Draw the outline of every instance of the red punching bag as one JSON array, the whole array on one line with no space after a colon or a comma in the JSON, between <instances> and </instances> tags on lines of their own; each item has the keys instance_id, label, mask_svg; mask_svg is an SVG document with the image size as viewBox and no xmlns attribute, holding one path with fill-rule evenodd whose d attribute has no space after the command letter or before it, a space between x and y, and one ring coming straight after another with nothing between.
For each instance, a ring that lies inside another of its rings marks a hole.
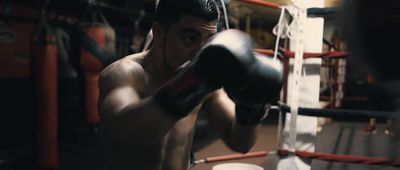
<instances>
[{"instance_id":1,"label":"red punching bag","mask_svg":"<svg viewBox=\"0 0 400 170\"><path fill-rule=\"evenodd\" d=\"M114 60L115 52L115 32L109 25L100 23L91 23L87 24L81 24L80 28L81 30L81 55L80 62L84 72L86 89L85 90L85 103L86 117L89 124L94 125L99 124L99 114L97 105L98 105L99 92L98 81L100 72L109 64Z\"/></svg>"},{"instance_id":2,"label":"red punching bag","mask_svg":"<svg viewBox=\"0 0 400 170\"><path fill-rule=\"evenodd\" d=\"M39 168L53 168L57 167L58 163L57 126L58 128L57 119L57 54L55 40L55 35L51 33L48 29L40 29L34 36L32 47L32 76L34 84L34 88L36 105L36 109L38 120L37 145L38 143L38 162Z\"/></svg>"}]
</instances>

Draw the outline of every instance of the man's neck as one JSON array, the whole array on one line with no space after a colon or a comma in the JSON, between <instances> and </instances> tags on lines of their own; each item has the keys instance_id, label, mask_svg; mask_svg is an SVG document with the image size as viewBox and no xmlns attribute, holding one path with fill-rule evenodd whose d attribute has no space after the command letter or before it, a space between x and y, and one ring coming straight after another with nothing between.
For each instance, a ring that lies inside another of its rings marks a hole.
<instances>
[{"instance_id":1,"label":"man's neck","mask_svg":"<svg viewBox=\"0 0 400 170\"><path fill-rule=\"evenodd\" d=\"M165 57L162 50L157 49L154 47L152 47L146 56L143 61L143 66L146 72L159 83L163 84L167 81L172 78L173 74L174 71L170 69L165 60Z\"/></svg>"}]
</instances>

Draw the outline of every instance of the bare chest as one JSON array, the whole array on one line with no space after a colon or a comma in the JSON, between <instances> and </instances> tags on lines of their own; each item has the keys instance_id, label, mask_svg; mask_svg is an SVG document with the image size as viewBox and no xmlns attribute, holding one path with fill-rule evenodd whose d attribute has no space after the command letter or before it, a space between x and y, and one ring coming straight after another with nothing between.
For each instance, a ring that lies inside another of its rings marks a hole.
<instances>
[{"instance_id":1,"label":"bare chest","mask_svg":"<svg viewBox=\"0 0 400 170\"><path fill-rule=\"evenodd\" d=\"M166 143L164 148L165 154L163 164L163 169L185 169L188 167L193 137L194 134L195 124L197 118L198 108L196 108L186 117L178 121L175 125L170 131L166 138Z\"/></svg>"},{"instance_id":2,"label":"bare chest","mask_svg":"<svg viewBox=\"0 0 400 170\"><path fill-rule=\"evenodd\" d=\"M199 105L187 116L177 121L173 127L169 131L165 137L163 146L161 146L162 150L162 156L161 166L163 170L186 170L189 164L189 161L194 131L198 113L200 109L201 105ZM157 90L161 86L150 78L140 90L139 93L143 99L144 98L153 95Z\"/></svg>"}]
</instances>

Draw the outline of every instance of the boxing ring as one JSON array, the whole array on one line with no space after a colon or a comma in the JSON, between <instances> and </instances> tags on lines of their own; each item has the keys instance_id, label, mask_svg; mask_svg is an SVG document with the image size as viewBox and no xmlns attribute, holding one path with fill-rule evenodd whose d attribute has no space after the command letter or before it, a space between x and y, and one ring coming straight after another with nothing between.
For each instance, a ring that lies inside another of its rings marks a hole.
<instances>
[{"instance_id":1,"label":"boxing ring","mask_svg":"<svg viewBox=\"0 0 400 170\"><path fill-rule=\"evenodd\" d=\"M363 164L373 166L373 165L386 166L400 168L400 158L393 156L389 157L379 156L367 156L359 154L337 154L325 152L312 152L300 150L293 150L293 148L285 149L282 148L282 143L278 143L278 149L270 151L261 151L251 152L244 154L235 154L216 156L195 160L193 162L194 165L200 164L243 159L262 157L268 157L271 155L277 155L280 159L295 156L301 159L327 161L330 163L340 163ZM282 103L272 106L270 110L276 110L269 113L275 113L284 114L295 110L296 114L303 116L316 117L356 119L364 119L366 120L371 118L382 119L394 119L397 112L366 110L334 109L334 107L338 106L338 101L344 98L339 98L330 103L333 107L328 109L324 108L299 107L297 104L292 107ZM278 56L282 60L295 59L301 52L301 59L317 58L324 59L344 59L350 55L350 53L342 51L335 51L320 53L305 52L300 50L293 51L276 48L274 49L254 49L255 52L275 57ZM241 2L276 9L285 10L279 4L258 0L240 0ZM280 131L283 130L278 126L278 138L282 138ZM308 12L318 9L323 9L321 8L308 8ZM342 131L340 131L338 135L342 136ZM277 39L279 39L279 35L277 35ZM337 150L336 146L334 150Z\"/></svg>"},{"instance_id":2,"label":"boxing ring","mask_svg":"<svg viewBox=\"0 0 400 170\"><path fill-rule=\"evenodd\" d=\"M312 152L297 150L294 152L280 148L273 151L262 151L250 152L246 154L234 154L218 156L209 157L193 161L194 165L206 163L212 163L252 158L268 157L269 155L274 154L278 155L281 159L289 156L294 155L302 159L326 161L336 163L345 163L358 164L386 166L400 168L400 158L379 157L358 155L335 154L323 152ZM379 120L394 119L397 112L384 111L368 110L335 109L319 108L298 107L298 115L317 117L345 119L362 119L367 120L371 118L375 118ZM305 57L314 58L312 57L331 58L343 58L350 54L343 52L332 52L330 53L323 53L319 54L315 53L311 54L305 54ZM291 111L291 107L279 102L278 104L271 107L271 114L278 114L287 113ZM264 50L256 49L255 51L265 54L270 55L274 50ZM283 56L289 54L287 58L294 57L292 52L288 51L289 52L283 52Z\"/></svg>"}]
</instances>

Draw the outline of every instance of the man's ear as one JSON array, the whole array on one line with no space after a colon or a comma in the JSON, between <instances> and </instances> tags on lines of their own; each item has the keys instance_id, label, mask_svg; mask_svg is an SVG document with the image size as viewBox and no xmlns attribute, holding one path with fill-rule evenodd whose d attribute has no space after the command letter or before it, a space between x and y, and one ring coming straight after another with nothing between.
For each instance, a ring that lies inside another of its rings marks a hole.
<instances>
[{"instance_id":1,"label":"man's ear","mask_svg":"<svg viewBox=\"0 0 400 170\"><path fill-rule=\"evenodd\" d=\"M164 30L161 24L157 22L155 22L152 24L153 38L154 42L158 42L163 39L164 39L164 35L165 36Z\"/></svg>"}]
</instances>

